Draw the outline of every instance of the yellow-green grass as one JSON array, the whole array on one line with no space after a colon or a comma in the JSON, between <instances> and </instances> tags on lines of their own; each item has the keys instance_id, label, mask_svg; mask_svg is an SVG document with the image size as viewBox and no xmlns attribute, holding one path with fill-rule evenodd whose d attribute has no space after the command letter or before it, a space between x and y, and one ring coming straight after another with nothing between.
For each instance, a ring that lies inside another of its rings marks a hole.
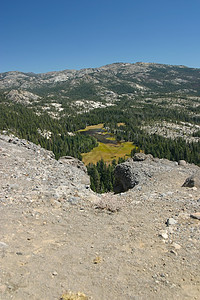
<instances>
[{"instance_id":1,"label":"yellow-green grass","mask_svg":"<svg viewBox=\"0 0 200 300\"><path fill-rule=\"evenodd\" d=\"M78 132L88 131L89 130L98 129L102 128L103 129L104 128L104 124L103 123L99 123L101 124L91 125L86 127L86 128L78 130ZM118 127L121 126L125 126L125 123L117 123ZM105 135L107 132L106 130L106 132Z\"/></svg>"},{"instance_id":2,"label":"yellow-green grass","mask_svg":"<svg viewBox=\"0 0 200 300\"><path fill-rule=\"evenodd\" d=\"M116 140L114 136L110 136L112 137L108 137L105 139L115 141Z\"/></svg>"},{"instance_id":3,"label":"yellow-green grass","mask_svg":"<svg viewBox=\"0 0 200 300\"><path fill-rule=\"evenodd\" d=\"M119 157L129 157L132 149L134 149L136 146L133 145L132 142L126 142L120 143L116 145L112 144L106 144L99 142L99 143L98 147L93 148L89 153L82 153L82 159L85 165L89 164L90 163L95 163L100 160L103 159L105 162L110 163L114 159L118 160Z\"/></svg>"},{"instance_id":4,"label":"yellow-green grass","mask_svg":"<svg viewBox=\"0 0 200 300\"><path fill-rule=\"evenodd\" d=\"M104 135L114 135L106 130L107 129L102 128L104 131L99 134Z\"/></svg>"},{"instance_id":5,"label":"yellow-green grass","mask_svg":"<svg viewBox=\"0 0 200 300\"><path fill-rule=\"evenodd\" d=\"M86 128L78 130L78 132L89 131L87 130L98 129L103 128L104 124L102 123L100 123L100 124L88 126Z\"/></svg>"}]
</instances>

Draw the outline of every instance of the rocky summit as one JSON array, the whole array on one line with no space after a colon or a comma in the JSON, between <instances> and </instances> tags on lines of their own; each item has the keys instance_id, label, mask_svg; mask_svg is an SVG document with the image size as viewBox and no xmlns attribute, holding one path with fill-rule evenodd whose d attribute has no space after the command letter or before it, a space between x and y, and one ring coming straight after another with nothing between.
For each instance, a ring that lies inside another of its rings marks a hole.
<instances>
[{"instance_id":1,"label":"rocky summit","mask_svg":"<svg viewBox=\"0 0 200 300\"><path fill-rule=\"evenodd\" d=\"M11 299L20 300L31 299L35 300L74 299L114 300L145 299L199 299L200 291L200 273L199 269L200 253L200 192L199 187L200 167L182 161L178 163L137 153L134 158L116 167L116 187L119 181L118 194L109 193L100 195L94 193L89 186L89 179L83 164L76 159L67 156L55 161L52 153L30 142L11 136L0 135L0 141L0 226L1 230L0 241L0 299L5 300Z\"/></svg>"}]
</instances>

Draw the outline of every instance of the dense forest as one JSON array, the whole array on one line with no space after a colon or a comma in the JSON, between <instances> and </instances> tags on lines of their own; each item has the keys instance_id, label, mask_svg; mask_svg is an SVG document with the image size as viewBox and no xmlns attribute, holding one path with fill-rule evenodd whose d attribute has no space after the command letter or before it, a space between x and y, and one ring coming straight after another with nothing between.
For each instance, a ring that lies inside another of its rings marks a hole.
<instances>
[{"instance_id":1,"label":"dense forest","mask_svg":"<svg viewBox=\"0 0 200 300\"><path fill-rule=\"evenodd\" d=\"M88 152L92 149L97 146L97 141L93 137L87 136L82 135L77 133L71 136L68 133L66 124L56 119L53 119L46 113L40 116L36 114L31 110L20 104L14 104L10 105L0 104L0 130L4 130L8 132L14 134L20 138L26 139L36 144L40 144L45 149L53 151L57 160L61 156L69 155L81 159L81 153ZM49 137L46 136L46 132L50 133Z\"/></svg>"},{"instance_id":2,"label":"dense forest","mask_svg":"<svg viewBox=\"0 0 200 300\"><path fill-rule=\"evenodd\" d=\"M91 188L92 190L98 193L101 193L113 191L114 181L114 169L116 165L125 161L125 159L124 158L120 158L119 157L118 162L114 159L111 164L106 164L103 159L102 159L95 164L91 163L87 165L87 169L89 176L90 174Z\"/></svg>"}]
</instances>

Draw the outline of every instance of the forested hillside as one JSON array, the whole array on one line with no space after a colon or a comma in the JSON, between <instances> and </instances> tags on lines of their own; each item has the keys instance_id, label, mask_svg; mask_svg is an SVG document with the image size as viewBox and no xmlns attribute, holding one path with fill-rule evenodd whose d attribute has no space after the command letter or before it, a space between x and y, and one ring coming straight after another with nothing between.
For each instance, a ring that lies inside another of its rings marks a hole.
<instances>
[{"instance_id":1,"label":"forested hillside","mask_svg":"<svg viewBox=\"0 0 200 300\"><path fill-rule=\"evenodd\" d=\"M136 151L141 151L152 154L153 156L177 161L181 159L200 165L200 70L179 66L140 63L132 64L119 63L106 66L97 69L71 70L41 74L10 72L0 74L0 130L10 133L38 144L47 149L53 151L57 159L62 156L70 155L81 159L81 153L89 152L99 144L93 136L81 134L77 131L89 125L103 123L105 128L111 133L118 143L125 141L132 142L135 146L131 155ZM113 183L112 172L116 162L114 157L113 162L109 167L104 160L89 166L88 170L92 177L91 183L95 191L102 192L112 190ZM118 123L125 124L119 128Z\"/></svg>"}]
</instances>

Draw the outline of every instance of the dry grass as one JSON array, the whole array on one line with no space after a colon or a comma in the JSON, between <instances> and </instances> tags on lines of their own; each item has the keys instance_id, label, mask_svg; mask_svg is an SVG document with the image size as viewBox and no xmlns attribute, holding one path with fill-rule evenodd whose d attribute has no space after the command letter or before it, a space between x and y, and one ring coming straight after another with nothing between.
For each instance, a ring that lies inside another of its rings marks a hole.
<instances>
[{"instance_id":1,"label":"dry grass","mask_svg":"<svg viewBox=\"0 0 200 300\"><path fill-rule=\"evenodd\" d=\"M117 123L118 128L119 127L122 126L126 126L125 123Z\"/></svg>"},{"instance_id":2,"label":"dry grass","mask_svg":"<svg viewBox=\"0 0 200 300\"><path fill-rule=\"evenodd\" d=\"M94 129L98 129L103 128L103 125L105 124L101 123L100 124L88 126L84 129L79 130L78 132L82 132Z\"/></svg>"}]
</instances>

